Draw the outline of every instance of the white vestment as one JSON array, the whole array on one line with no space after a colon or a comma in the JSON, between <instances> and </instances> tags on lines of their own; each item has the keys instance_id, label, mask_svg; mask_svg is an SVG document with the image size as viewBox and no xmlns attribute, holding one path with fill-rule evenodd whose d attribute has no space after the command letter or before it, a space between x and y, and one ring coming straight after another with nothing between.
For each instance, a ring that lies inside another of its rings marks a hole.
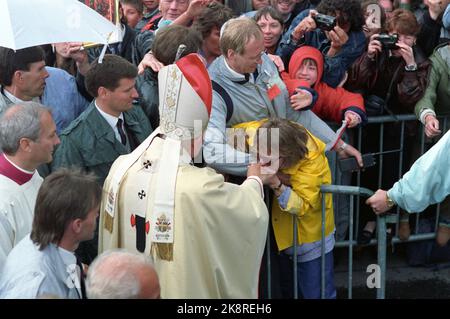
<instances>
[{"instance_id":1,"label":"white vestment","mask_svg":"<svg viewBox=\"0 0 450 319\"><path fill-rule=\"evenodd\" d=\"M37 194L43 180L37 171L36 171L31 179L27 183L20 185L7 177L0 175L0 274L9 253L15 245L31 232L34 211Z\"/></svg>"},{"instance_id":2,"label":"white vestment","mask_svg":"<svg viewBox=\"0 0 450 319\"><path fill-rule=\"evenodd\" d=\"M173 261L162 260L153 253L153 258L160 282L162 298L257 298L260 265L265 246L268 224L268 212L262 197L261 185L254 179L248 179L241 185L226 183L222 175L209 168L197 168L190 164L190 158L184 154L180 158L180 164L177 175L175 196L174 225L170 225L174 229ZM104 196L102 201L99 231L99 252L115 248L124 248L130 251L137 251L137 220L141 218L141 226L144 225L145 237L144 247L140 242L140 250L148 255L152 254L151 232L156 223L151 220L158 174L165 174L158 170L158 160L161 156L163 140L157 137L137 162L130 167L124 177L119 189L118 206L112 225L112 234L105 226L105 207L112 176L121 163L128 155L119 157L112 167L104 186ZM140 213L139 201L143 198L147 198L145 213Z\"/></svg>"}]
</instances>

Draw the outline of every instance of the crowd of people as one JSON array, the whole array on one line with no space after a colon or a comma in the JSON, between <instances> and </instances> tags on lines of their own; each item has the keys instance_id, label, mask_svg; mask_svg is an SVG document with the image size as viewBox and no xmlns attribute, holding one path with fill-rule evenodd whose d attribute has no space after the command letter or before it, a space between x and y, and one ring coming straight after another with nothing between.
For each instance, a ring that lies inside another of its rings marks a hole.
<instances>
[{"instance_id":1,"label":"crowd of people","mask_svg":"<svg viewBox=\"0 0 450 319\"><path fill-rule=\"evenodd\" d=\"M334 159L354 157L359 168L364 167L361 153L376 152L380 141L389 149L397 148L403 127L397 122L388 123L381 141L376 126L366 126L369 116L415 114L418 120L407 124L403 146L402 166L393 154L383 168L383 188L366 202L358 243L369 243L375 230L374 218L398 205L402 210L400 223L409 228L409 213L419 213L431 204L442 202L436 243L444 247L450 238L448 134L439 119L449 115L450 23L450 0L247 0L119 0L121 41L104 47L87 47L82 43L55 43L16 50L0 46L0 298L263 298L264 277L262 258L275 258L274 285L279 287L277 297L292 298L293 256L297 255L297 279L300 298L315 299L321 296L321 252L325 249L325 298L336 299L333 252L336 240L341 240L348 228L341 220L347 208L320 192L320 185L333 183ZM436 141L445 136L420 159L417 150L421 124L428 140ZM377 169L368 169L362 177L361 186L376 189ZM362 150L351 145L353 128L362 127ZM263 256L267 238L275 250L274 256ZM348 129L345 138L329 126L334 124ZM322 195L325 203L325 234L322 234ZM406 173L405 178L396 182L400 166ZM297 220L296 244L293 235L293 220Z\"/></svg>"}]
</instances>

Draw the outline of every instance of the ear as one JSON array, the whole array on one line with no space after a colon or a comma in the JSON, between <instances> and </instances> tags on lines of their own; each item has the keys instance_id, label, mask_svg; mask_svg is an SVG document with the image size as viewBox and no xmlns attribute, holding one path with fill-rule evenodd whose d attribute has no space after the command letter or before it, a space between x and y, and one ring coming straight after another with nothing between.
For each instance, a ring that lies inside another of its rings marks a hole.
<instances>
[{"instance_id":1,"label":"ear","mask_svg":"<svg viewBox=\"0 0 450 319\"><path fill-rule=\"evenodd\" d=\"M32 141L28 138L21 138L19 141L19 149L27 153L31 153L32 149L31 150L31 145Z\"/></svg>"},{"instance_id":2,"label":"ear","mask_svg":"<svg viewBox=\"0 0 450 319\"><path fill-rule=\"evenodd\" d=\"M18 70L14 72L12 81L13 83L17 83L21 81L22 81L23 77L23 72L19 70Z\"/></svg>"},{"instance_id":3,"label":"ear","mask_svg":"<svg viewBox=\"0 0 450 319\"><path fill-rule=\"evenodd\" d=\"M71 222L71 226L72 230L75 234L80 234L82 229L82 219L78 218Z\"/></svg>"},{"instance_id":4,"label":"ear","mask_svg":"<svg viewBox=\"0 0 450 319\"><path fill-rule=\"evenodd\" d=\"M104 87L100 86L98 89L98 97L100 98L104 98L108 96L109 90Z\"/></svg>"},{"instance_id":5,"label":"ear","mask_svg":"<svg viewBox=\"0 0 450 319\"><path fill-rule=\"evenodd\" d=\"M234 50L230 49L228 49L227 54L227 58L230 59L234 59L236 55L236 52Z\"/></svg>"}]
</instances>

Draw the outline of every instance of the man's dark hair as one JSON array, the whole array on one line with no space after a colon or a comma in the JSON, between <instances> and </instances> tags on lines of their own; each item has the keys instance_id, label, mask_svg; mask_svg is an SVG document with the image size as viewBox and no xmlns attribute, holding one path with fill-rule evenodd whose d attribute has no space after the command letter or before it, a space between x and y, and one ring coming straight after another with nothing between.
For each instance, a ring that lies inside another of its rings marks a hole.
<instances>
[{"instance_id":1,"label":"man's dark hair","mask_svg":"<svg viewBox=\"0 0 450 319\"><path fill-rule=\"evenodd\" d=\"M268 6L258 10L253 18L257 23L261 18L268 16L269 16L273 19L279 22L282 27L284 26L284 21L282 15L274 8L270 6Z\"/></svg>"},{"instance_id":2,"label":"man's dark hair","mask_svg":"<svg viewBox=\"0 0 450 319\"><path fill-rule=\"evenodd\" d=\"M174 63L179 45L184 44L186 48L181 55L180 58L191 53L196 53L200 50L202 43L201 35L196 31L191 28L179 25L171 25L161 30L158 31L153 42L152 49L153 54L156 59L165 65L168 65Z\"/></svg>"},{"instance_id":3,"label":"man's dark hair","mask_svg":"<svg viewBox=\"0 0 450 319\"><path fill-rule=\"evenodd\" d=\"M15 51L8 48L0 47L0 85L5 86L10 86L12 83L13 76L16 71L29 71L32 63L40 62L45 60L45 54L42 48L38 46L34 46L36 47L31 47L22 49Z\"/></svg>"},{"instance_id":4,"label":"man's dark hair","mask_svg":"<svg viewBox=\"0 0 450 319\"><path fill-rule=\"evenodd\" d=\"M32 228L30 236L33 243L39 245L39 249L43 251L50 243L58 244L61 240L69 223L76 219L86 219L90 211L99 206L101 199L101 189L96 177L92 174L85 174L78 170L60 169L47 177L42 184L37 195Z\"/></svg>"},{"instance_id":5,"label":"man's dark hair","mask_svg":"<svg viewBox=\"0 0 450 319\"><path fill-rule=\"evenodd\" d=\"M94 97L98 97L98 90L100 87L104 87L111 91L115 90L119 85L120 79L135 79L137 75L137 68L132 64L120 56L110 54L106 54L101 64L98 58L94 60L89 71L86 73L85 84L88 93Z\"/></svg>"},{"instance_id":6,"label":"man's dark hair","mask_svg":"<svg viewBox=\"0 0 450 319\"><path fill-rule=\"evenodd\" d=\"M350 23L350 31L362 31L362 28L365 23L360 0L322 0L316 9L320 13L328 15L335 16L336 12L340 12L341 18L337 20L338 24L346 22Z\"/></svg>"},{"instance_id":7,"label":"man's dark hair","mask_svg":"<svg viewBox=\"0 0 450 319\"><path fill-rule=\"evenodd\" d=\"M228 7L216 2L211 2L202 12L194 22L193 26L196 30L200 32L203 38L204 39L209 36L215 26L219 31L225 22L234 17L233 11Z\"/></svg>"}]
</instances>

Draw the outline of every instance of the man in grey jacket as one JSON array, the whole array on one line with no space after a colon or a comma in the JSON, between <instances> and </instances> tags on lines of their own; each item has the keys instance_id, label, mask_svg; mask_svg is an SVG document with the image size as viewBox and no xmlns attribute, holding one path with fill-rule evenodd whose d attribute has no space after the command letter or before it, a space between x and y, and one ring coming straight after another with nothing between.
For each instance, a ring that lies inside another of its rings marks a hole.
<instances>
[{"instance_id":1,"label":"man in grey jacket","mask_svg":"<svg viewBox=\"0 0 450 319\"><path fill-rule=\"evenodd\" d=\"M227 144L226 129L240 123L274 117L285 118L299 123L327 144L327 149L335 149L342 157L355 156L362 167L361 154L353 147L344 143L326 124L311 111L296 111L291 107L287 90L279 75L277 67L264 52L263 34L255 21L247 18L232 19L223 26L220 42L222 55L214 61L208 69L214 87L211 117L205 137L204 148L205 161L211 166L221 172L234 175L244 176L250 161L250 154L237 151Z\"/></svg>"},{"instance_id":2,"label":"man in grey jacket","mask_svg":"<svg viewBox=\"0 0 450 319\"><path fill-rule=\"evenodd\" d=\"M38 193L31 234L25 237L9 254L4 268L0 278L0 298L24 298L53 297L69 299L80 299L85 297L84 275L81 265L74 253L80 242L93 238L99 212L99 205L101 197L101 189L97 182L96 178L79 172L63 169L48 176L44 181Z\"/></svg>"}]
</instances>

